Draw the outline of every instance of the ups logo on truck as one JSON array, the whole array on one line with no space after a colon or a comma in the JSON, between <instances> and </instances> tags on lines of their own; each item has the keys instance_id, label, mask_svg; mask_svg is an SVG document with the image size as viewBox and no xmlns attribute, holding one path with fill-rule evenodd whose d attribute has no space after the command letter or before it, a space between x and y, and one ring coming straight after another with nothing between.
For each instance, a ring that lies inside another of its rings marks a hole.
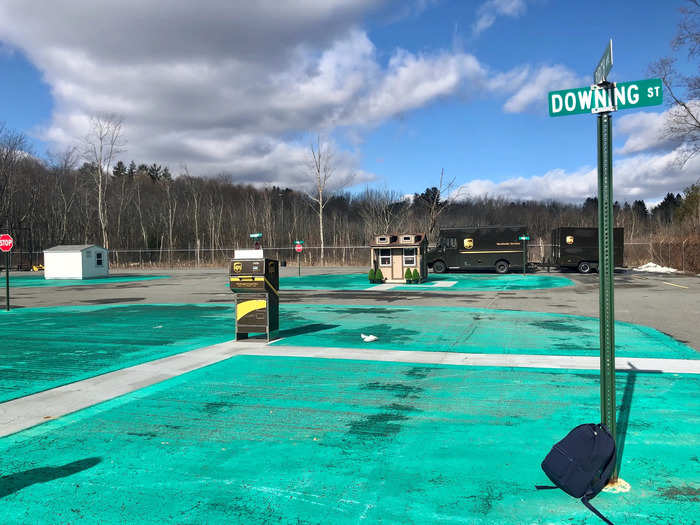
<instances>
[{"instance_id":1,"label":"ups logo on truck","mask_svg":"<svg viewBox=\"0 0 700 525\"><path fill-rule=\"evenodd\" d=\"M234 262L233 267L233 269L235 273L239 273L241 272L243 267L241 262Z\"/></svg>"},{"instance_id":2,"label":"ups logo on truck","mask_svg":"<svg viewBox=\"0 0 700 525\"><path fill-rule=\"evenodd\" d=\"M474 242L473 238L465 238L464 241L464 248L466 249L470 249L474 247Z\"/></svg>"},{"instance_id":3,"label":"ups logo on truck","mask_svg":"<svg viewBox=\"0 0 700 525\"><path fill-rule=\"evenodd\" d=\"M574 237L572 236L566 236L566 244L571 245L574 243Z\"/></svg>"}]
</instances>

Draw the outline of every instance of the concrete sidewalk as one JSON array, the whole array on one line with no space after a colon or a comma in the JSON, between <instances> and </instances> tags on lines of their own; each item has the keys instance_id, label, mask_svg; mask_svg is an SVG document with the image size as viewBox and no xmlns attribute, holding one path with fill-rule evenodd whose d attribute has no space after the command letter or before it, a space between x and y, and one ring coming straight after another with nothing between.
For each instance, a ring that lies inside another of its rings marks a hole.
<instances>
[{"instance_id":1,"label":"concrete sidewalk","mask_svg":"<svg viewBox=\"0 0 700 525\"><path fill-rule=\"evenodd\" d=\"M549 369L594 370L599 369L599 358L576 356L464 353L366 349L274 346L259 342L242 341L238 342L230 341L175 355L79 381L0 404L0 437L9 435L45 422L112 399L137 390L238 355L288 357L297 357L441 365ZM700 360L637 358L616 358L616 370L627 371L684 374L700 374Z\"/></svg>"}]
</instances>

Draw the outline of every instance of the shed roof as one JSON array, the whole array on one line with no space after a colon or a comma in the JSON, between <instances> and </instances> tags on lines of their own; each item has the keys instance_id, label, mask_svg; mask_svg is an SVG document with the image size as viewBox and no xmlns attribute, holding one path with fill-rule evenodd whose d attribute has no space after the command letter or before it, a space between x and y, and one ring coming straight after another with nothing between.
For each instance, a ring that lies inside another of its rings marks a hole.
<instances>
[{"instance_id":1,"label":"shed roof","mask_svg":"<svg viewBox=\"0 0 700 525\"><path fill-rule=\"evenodd\" d=\"M399 234L385 234L389 237L391 242L387 243L380 243L372 242L369 244L371 248L404 247L418 247L422 244L427 242L427 238L425 233L403 233ZM420 239L416 242L409 243L398 241L399 237L409 235L415 238L417 237Z\"/></svg>"},{"instance_id":2,"label":"shed roof","mask_svg":"<svg viewBox=\"0 0 700 525\"><path fill-rule=\"evenodd\" d=\"M86 244L82 245L60 245L44 250L44 252L65 253L81 252L87 249L92 248L97 248L104 249L99 246L92 244Z\"/></svg>"}]
</instances>

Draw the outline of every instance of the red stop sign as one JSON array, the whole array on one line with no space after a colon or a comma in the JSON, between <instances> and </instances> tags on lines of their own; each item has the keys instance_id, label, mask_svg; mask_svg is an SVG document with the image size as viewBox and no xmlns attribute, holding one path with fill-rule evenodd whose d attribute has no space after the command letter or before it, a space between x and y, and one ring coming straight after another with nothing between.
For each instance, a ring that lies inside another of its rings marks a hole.
<instances>
[{"instance_id":1,"label":"red stop sign","mask_svg":"<svg viewBox=\"0 0 700 525\"><path fill-rule=\"evenodd\" d=\"M3 234L1 235L0 236L0 251L4 252L8 252L12 249L13 245L13 238L8 234Z\"/></svg>"},{"instance_id":2,"label":"red stop sign","mask_svg":"<svg viewBox=\"0 0 700 525\"><path fill-rule=\"evenodd\" d=\"M297 253L301 253L303 250L303 245L301 244L296 244L295 246L295 250Z\"/></svg>"}]
</instances>

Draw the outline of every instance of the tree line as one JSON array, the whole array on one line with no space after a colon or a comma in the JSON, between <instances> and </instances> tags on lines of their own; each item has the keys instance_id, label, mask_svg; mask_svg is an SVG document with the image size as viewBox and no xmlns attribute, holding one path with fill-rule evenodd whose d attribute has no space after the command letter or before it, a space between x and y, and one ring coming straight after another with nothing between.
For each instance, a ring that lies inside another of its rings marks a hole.
<instances>
[{"instance_id":1,"label":"tree line","mask_svg":"<svg viewBox=\"0 0 700 525\"><path fill-rule=\"evenodd\" d=\"M39 251L60 244L100 244L112 250L138 249L157 250L189 249L196 252L198 261L216 257L214 251L250 246L249 233L261 232L266 247L289 247L297 239L304 239L307 246L320 246L319 205L313 194L287 188L235 184L227 175L206 178L190 175L185 167L174 175L168 166L139 161L117 162L108 171L74 149L43 159L28 155L26 137L15 131L0 127L0 216L15 235L18 249ZM329 246L365 246L375 234L394 232L426 232L433 243L436 239L438 228L474 225L523 224L529 227L530 235L547 243L552 228L559 226L595 226L597 222L597 199L592 197L579 204L510 200L506 198L476 197L454 202L446 198L446 185L441 184L407 198L394 191L369 188L357 193L327 191L322 208L325 244ZM649 210L643 200L615 204L615 224L625 228L626 241L647 240L652 236L668 238L697 237L700 227L700 184L693 184L681 194L668 194L662 202Z\"/></svg>"}]
</instances>

